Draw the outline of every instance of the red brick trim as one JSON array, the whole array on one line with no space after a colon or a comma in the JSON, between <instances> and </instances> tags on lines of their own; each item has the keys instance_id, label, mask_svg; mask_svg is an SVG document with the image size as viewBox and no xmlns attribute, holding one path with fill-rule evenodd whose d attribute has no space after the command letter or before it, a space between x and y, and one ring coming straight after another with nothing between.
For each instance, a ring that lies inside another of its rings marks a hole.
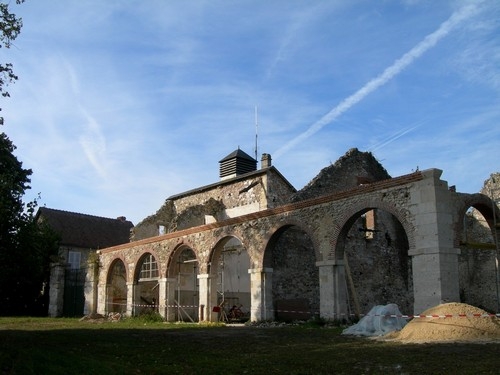
<instances>
[{"instance_id":1,"label":"red brick trim","mask_svg":"<svg viewBox=\"0 0 500 375\"><path fill-rule=\"evenodd\" d=\"M123 249L129 248L133 246L143 245L160 241L188 235L209 230L242 223L248 221L278 215L296 210L347 198L370 193L376 191L395 187L408 184L412 182L420 181L424 178L421 172L414 172L414 173L390 179L375 182L371 184L361 185L351 189L330 194L320 197L289 204L274 208L232 218L218 222L190 228L153 237L134 242L119 245L102 250L102 254Z\"/></svg>"},{"instance_id":2,"label":"red brick trim","mask_svg":"<svg viewBox=\"0 0 500 375\"><path fill-rule=\"evenodd\" d=\"M157 262L158 266L158 271L159 277L164 274L164 270L162 270L162 263L160 262L160 258L155 250L151 249L143 249L138 256L136 256L133 262L134 266L134 269L132 274L132 278L131 282L135 283L137 274L139 271L139 267L142 267L142 263L140 263L141 259L146 255L149 254L153 255Z\"/></svg>"},{"instance_id":3,"label":"red brick trim","mask_svg":"<svg viewBox=\"0 0 500 375\"><path fill-rule=\"evenodd\" d=\"M320 246L316 236L310 229L304 226L304 223L292 217L288 217L283 221L278 222L280 223L275 223L266 233L262 239L261 244L264 251L259 254L259 259L257 259L258 263L254 268L261 268L265 267L264 262L265 255L268 250L270 243L275 237L281 235L277 232L279 232L287 227L298 227L302 231L307 234L313 245L314 253L317 261L321 260Z\"/></svg>"},{"instance_id":4,"label":"red brick trim","mask_svg":"<svg viewBox=\"0 0 500 375\"><path fill-rule=\"evenodd\" d=\"M338 239L347 223L354 215L361 211L365 211L371 209L379 209L391 213L400 222L404 229L408 240L409 248L410 253L415 247L415 236L414 238L415 229L414 225L406 219L408 212L407 210L392 203L391 202L381 201L372 197L357 202L349 206L349 209L342 213L335 223L336 224L332 231L330 243L332 247L330 252L328 255L327 260L341 260L343 257L343 253L338 252L337 249Z\"/></svg>"},{"instance_id":5,"label":"red brick trim","mask_svg":"<svg viewBox=\"0 0 500 375\"><path fill-rule=\"evenodd\" d=\"M126 282L129 282L129 272L128 268L127 263L121 254L117 254L119 255L115 256L109 261L105 270L105 281L106 285L110 283L109 276L112 267L114 267L115 263L119 261L123 263L125 271L125 278Z\"/></svg>"},{"instance_id":6,"label":"red brick trim","mask_svg":"<svg viewBox=\"0 0 500 375\"><path fill-rule=\"evenodd\" d=\"M454 247L459 248L462 240L462 235L464 230L463 223L463 219L468 209L472 207L476 209L480 212L487 222L492 231L494 230L493 203L489 196L479 193L471 194L461 193L457 193L459 204L453 226L454 232ZM496 222L500 224L500 211L496 205L495 208Z\"/></svg>"}]
</instances>

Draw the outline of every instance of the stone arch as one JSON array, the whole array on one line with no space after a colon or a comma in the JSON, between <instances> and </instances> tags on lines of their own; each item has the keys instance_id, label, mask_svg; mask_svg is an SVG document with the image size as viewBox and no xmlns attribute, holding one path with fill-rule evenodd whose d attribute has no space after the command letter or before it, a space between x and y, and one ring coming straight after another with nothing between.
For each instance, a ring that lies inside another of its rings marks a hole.
<instances>
[{"instance_id":1,"label":"stone arch","mask_svg":"<svg viewBox=\"0 0 500 375\"><path fill-rule=\"evenodd\" d=\"M106 312L114 312L125 313L127 310L127 269L126 264L122 257L119 256L112 259L107 270L106 281Z\"/></svg>"},{"instance_id":2,"label":"stone arch","mask_svg":"<svg viewBox=\"0 0 500 375\"><path fill-rule=\"evenodd\" d=\"M151 249L145 249L139 253L135 258L134 263L133 261L134 267L134 271L132 274L132 278L133 276L132 282L137 282L138 277L139 279L142 263L143 261L146 256L151 255L153 256L157 263L158 269L158 279L163 273L164 275L164 272L160 266L161 264L159 261L160 258L159 255L155 250Z\"/></svg>"},{"instance_id":3,"label":"stone arch","mask_svg":"<svg viewBox=\"0 0 500 375\"><path fill-rule=\"evenodd\" d=\"M409 212L389 202L378 201L374 199L366 199L349 206L337 220L337 224L334 228L333 252L328 257L345 268L348 306L357 314L365 313L375 305L391 303L396 303L402 311L413 312L413 271L411 253L411 249L415 247L414 227L408 220Z\"/></svg>"},{"instance_id":4,"label":"stone arch","mask_svg":"<svg viewBox=\"0 0 500 375\"><path fill-rule=\"evenodd\" d=\"M166 270L166 277L172 277L172 275L174 271L176 258L180 256L184 251L189 250L192 252L192 258L191 256L189 260L196 260L196 262L199 262L198 256L197 252L193 249L193 247L184 242L176 245L172 251L169 256L167 265Z\"/></svg>"},{"instance_id":5,"label":"stone arch","mask_svg":"<svg viewBox=\"0 0 500 375\"><path fill-rule=\"evenodd\" d=\"M494 313L500 304L500 297L497 286L498 281L497 268L498 255L496 242L500 233L493 223L500 222L500 213L498 208L487 195L479 194L460 194L457 212L454 223L454 246L461 249L458 258L458 277L460 302L473 305ZM475 210L469 212L470 207Z\"/></svg>"},{"instance_id":6,"label":"stone arch","mask_svg":"<svg viewBox=\"0 0 500 375\"><path fill-rule=\"evenodd\" d=\"M166 277L168 288L167 295L168 304L167 320L188 321L197 321L199 312L199 286L198 282L199 266L199 261L197 252L186 242L178 243L170 255L166 272Z\"/></svg>"},{"instance_id":7,"label":"stone arch","mask_svg":"<svg viewBox=\"0 0 500 375\"><path fill-rule=\"evenodd\" d=\"M134 290L133 307L134 315L138 315L158 311L159 291L159 283L161 272L160 264L158 256L155 251L149 249L143 251L137 258L133 275L133 286Z\"/></svg>"},{"instance_id":8,"label":"stone arch","mask_svg":"<svg viewBox=\"0 0 500 375\"><path fill-rule=\"evenodd\" d=\"M172 267L174 267L175 258L183 251L186 249L191 249L196 257L198 264L201 262L199 253L191 242L184 239L176 243L168 250L168 258L166 264L164 277L171 277L172 271Z\"/></svg>"},{"instance_id":9,"label":"stone arch","mask_svg":"<svg viewBox=\"0 0 500 375\"><path fill-rule=\"evenodd\" d=\"M415 227L407 218L411 216L408 210L399 207L391 203L373 199L365 199L350 205L340 216L336 218L331 235L331 250L328 256L328 260L341 260L344 254L337 251L340 245L339 240L345 232L354 222L357 214L366 212L373 209L377 209L388 212L396 218L402 226L408 239L409 253L413 252L416 248L415 239Z\"/></svg>"},{"instance_id":10,"label":"stone arch","mask_svg":"<svg viewBox=\"0 0 500 375\"><path fill-rule=\"evenodd\" d=\"M304 223L294 218L287 217L284 221L280 221L279 223L273 223L273 225L266 233L262 238L263 252L261 250L261 256L258 262L255 266L256 268L261 267L270 267L266 262L267 260L265 259L268 248L273 245L279 235L285 230L291 227L295 227L306 233L311 240L315 255L316 261L320 261L322 257L320 250L320 245L319 241L317 237L311 229L302 224Z\"/></svg>"},{"instance_id":11,"label":"stone arch","mask_svg":"<svg viewBox=\"0 0 500 375\"><path fill-rule=\"evenodd\" d=\"M221 251L217 247L221 245L219 244L224 244L232 238L234 238L240 243L244 246L244 242L243 237L239 232L240 231L232 231L234 232L225 231L225 232L216 236L209 247L210 247L210 253L208 258L210 263L213 258L217 255L217 251Z\"/></svg>"},{"instance_id":12,"label":"stone arch","mask_svg":"<svg viewBox=\"0 0 500 375\"><path fill-rule=\"evenodd\" d=\"M210 274L211 286L211 297L210 306L216 307L215 312L219 313L219 319L228 320L235 319L244 320L248 319L251 306L250 277L249 271L251 267L251 261L249 252L239 237L233 234L227 234L220 237L214 245L210 254L208 272ZM239 317L231 316L231 310L233 306L241 308L245 315Z\"/></svg>"},{"instance_id":13,"label":"stone arch","mask_svg":"<svg viewBox=\"0 0 500 375\"><path fill-rule=\"evenodd\" d=\"M271 301L275 319L284 321L301 320L307 320L319 312L320 299L319 272L316 263L320 258L317 241L311 231L294 219L288 219L282 224L274 227L269 238L267 239L261 267L266 270L272 270Z\"/></svg>"},{"instance_id":14,"label":"stone arch","mask_svg":"<svg viewBox=\"0 0 500 375\"><path fill-rule=\"evenodd\" d=\"M459 247L461 242L464 230L464 224L462 219L466 214L470 207L477 209L485 219L492 231L494 231L494 221L500 224L500 211L498 207L488 196L479 193L473 194L465 194L459 194L460 198L454 225L455 232L454 243L455 247ZM494 208L495 212L492 212Z\"/></svg>"}]
</instances>

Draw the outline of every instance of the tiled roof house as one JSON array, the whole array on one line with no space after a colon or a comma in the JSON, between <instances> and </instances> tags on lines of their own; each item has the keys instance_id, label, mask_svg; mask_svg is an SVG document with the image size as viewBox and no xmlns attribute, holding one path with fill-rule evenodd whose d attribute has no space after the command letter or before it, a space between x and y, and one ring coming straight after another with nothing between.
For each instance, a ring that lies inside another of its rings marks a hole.
<instances>
[{"instance_id":1,"label":"tiled roof house","mask_svg":"<svg viewBox=\"0 0 500 375\"><path fill-rule=\"evenodd\" d=\"M49 312L49 316L80 316L84 314L84 287L87 264L89 254L99 249L126 243L130 241L130 234L133 224L124 217L119 217L115 219L65 211L45 207L41 207L37 213L37 220L45 222L60 236L59 251L60 263L53 265L51 272Z\"/></svg>"}]
</instances>

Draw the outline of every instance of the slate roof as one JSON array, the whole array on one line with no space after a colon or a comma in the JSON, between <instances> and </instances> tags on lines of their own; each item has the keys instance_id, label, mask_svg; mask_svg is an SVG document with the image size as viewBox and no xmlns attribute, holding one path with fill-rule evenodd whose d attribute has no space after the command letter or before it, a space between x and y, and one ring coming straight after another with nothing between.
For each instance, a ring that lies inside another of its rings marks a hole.
<instances>
[{"instance_id":1,"label":"slate roof","mask_svg":"<svg viewBox=\"0 0 500 375\"><path fill-rule=\"evenodd\" d=\"M295 192L296 190L290 182L273 166L270 167L263 168L244 174L236 176L232 178L224 180L214 183L173 195L168 197L167 200L174 200L188 196L196 194L212 189L216 187L234 183L237 181L242 180L253 178L265 174L269 172L274 173Z\"/></svg>"},{"instance_id":2,"label":"slate roof","mask_svg":"<svg viewBox=\"0 0 500 375\"><path fill-rule=\"evenodd\" d=\"M99 249L126 243L130 241L130 231L133 227L132 222L126 220L124 217L115 219L95 216L42 207L37 212L37 219L46 220L50 227L61 236L60 246L67 246L85 248Z\"/></svg>"},{"instance_id":3,"label":"slate roof","mask_svg":"<svg viewBox=\"0 0 500 375\"><path fill-rule=\"evenodd\" d=\"M239 148L238 149L234 151L219 161L219 163L236 158L244 159L255 162L257 161Z\"/></svg>"}]
</instances>

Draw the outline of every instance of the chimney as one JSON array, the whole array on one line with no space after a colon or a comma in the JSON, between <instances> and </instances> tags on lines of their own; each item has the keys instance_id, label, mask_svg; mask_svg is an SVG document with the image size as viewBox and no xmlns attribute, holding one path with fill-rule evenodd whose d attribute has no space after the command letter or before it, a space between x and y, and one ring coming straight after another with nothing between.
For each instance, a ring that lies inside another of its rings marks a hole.
<instances>
[{"instance_id":1,"label":"chimney","mask_svg":"<svg viewBox=\"0 0 500 375\"><path fill-rule=\"evenodd\" d=\"M261 169L271 167L271 155L266 153L263 153L261 159Z\"/></svg>"},{"instance_id":2,"label":"chimney","mask_svg":"<svg viewBox=\"0 0 500 375\"><path fill-rule=\"evenodd\" d=\"M117 216L117 220L122 221L120 222L125 222L126 221L126 217L124 216L119 216L118 218Z\"/></svg>"}]
</instances>

